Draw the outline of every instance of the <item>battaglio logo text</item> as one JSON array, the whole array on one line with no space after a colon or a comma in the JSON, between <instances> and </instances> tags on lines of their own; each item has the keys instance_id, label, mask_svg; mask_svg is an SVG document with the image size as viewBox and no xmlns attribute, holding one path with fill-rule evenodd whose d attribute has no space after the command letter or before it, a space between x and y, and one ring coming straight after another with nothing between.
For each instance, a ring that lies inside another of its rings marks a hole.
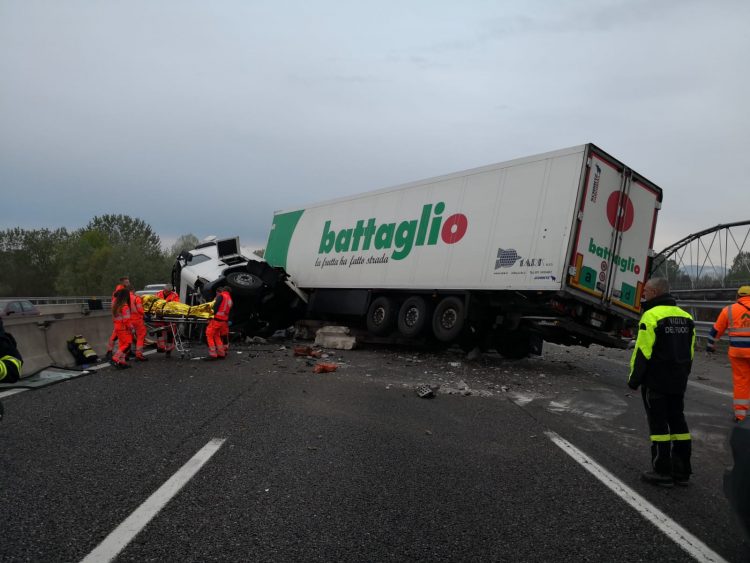
<instances>
[{"instance_id":1,"label":"battaglio logo text","mask_svg":"<svg viewBox=\"0 0 750 563\"><path fill-rule=\"evenodd\" d=\"M338 232L332 229L330 220L325 222L318 254L327 254L333 252L367 251L371 249L382 250L395 248L390 256L396 261L407 257L414 246L436 245L440 239L447 244L453 244L463 239L468 227L468 218L460 213L453 214L443 220L442 214L446 208L443 201L434 205L430 204L423 205L420 219L406 220L399 223L386 223L378 225L375 218L357 220L353 228L340 229Z\"/></svg>"},{"instance_id":2,"label":"battaglio logo text","mask_svg":"<svg viewBox=\"0 0 750 563\"><path fill-rule=\"evenodd\" d=\"M612 258L613 263L623 272L629 271L639 275L641 270L639 265L635 263L636 261L634 257L622 257L618 255L614 255ZM588 249L589 253L593 254L606 260L610 258L611 254L610 249L604 246L600 246L595 243L593 238L590 238L590 241Z\"/></svg>"}]
</instances>

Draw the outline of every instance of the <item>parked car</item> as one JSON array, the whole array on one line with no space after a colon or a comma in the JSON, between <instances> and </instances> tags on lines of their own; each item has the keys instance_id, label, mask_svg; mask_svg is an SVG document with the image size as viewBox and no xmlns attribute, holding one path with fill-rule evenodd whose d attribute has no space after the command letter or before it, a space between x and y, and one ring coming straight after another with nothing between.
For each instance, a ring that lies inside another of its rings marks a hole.
<instances>
[{"instance_id":1,"label":"parked car","mask_svg":"<svg viewBox=\"0 0 750 563\"><path fill-rule=\"evenodd\" d=\"M745 419L734 426L730 435L730 445L735 465L725 473L724 482L725 493L736 515L748 538L750 538L750 419Z\"/></svg>"},{"instance_id":2,"label":"parked car","mask_svg":"<svg viewBox=\"0 0 750 563\"><path fill-rule=\"evenodd\" d=\"M135 291L136 295L142 296L145 295L154 295L165 288L166 284L161 283L159 284L150 284L145 286L144 289Z\"/></svg>"},{"instance_id":3,"label":"parked car","mask_svg":"<svg viewBox=\"0 0 750 563\"><path fill-rule=\"evenodd\" d=\"M7 317L37 316L41 314L40 310L28 300L20 299L4 299L0 301L0 317Z\"/></svg>"}]
</instances>

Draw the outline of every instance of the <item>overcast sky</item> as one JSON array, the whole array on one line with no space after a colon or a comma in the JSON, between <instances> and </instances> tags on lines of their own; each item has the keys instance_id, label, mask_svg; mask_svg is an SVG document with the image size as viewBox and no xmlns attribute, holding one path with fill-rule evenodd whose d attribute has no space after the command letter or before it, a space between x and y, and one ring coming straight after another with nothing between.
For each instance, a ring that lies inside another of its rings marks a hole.
<instances>
[{"instance_id":1,"label":"overcast sky","mask_svg":"<svg viewBox=\"0 0 750 563\"><path fill-rule=\"evenodd\" d=\"M417 1L151 0L0 0L0 228L80 228L96 215L117 212L144 219L167 244L182 234L240 236L244 246L264 247L274 211L589 142L593 142L664 188L664 204L657 227L657 250L690 233L720 223L750 219L750 187L747 180L750 155L750 2L744 0Z\"/></svg>"}]
</instances>

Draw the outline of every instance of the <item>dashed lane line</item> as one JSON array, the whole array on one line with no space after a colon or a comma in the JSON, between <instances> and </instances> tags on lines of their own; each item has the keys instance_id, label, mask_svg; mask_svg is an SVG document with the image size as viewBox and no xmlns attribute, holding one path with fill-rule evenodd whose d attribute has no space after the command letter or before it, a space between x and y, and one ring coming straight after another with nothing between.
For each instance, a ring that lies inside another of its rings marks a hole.
<instances>
[{"instance_id":1,"label":"dashed lane line","mask_svg":"<svg viewBox=\"0 0 750 563\"><path fill-rule=\"evenodd\" d=\"M661 531L697 561L704 563L727 563L724 559L693 535L670 518L580 450L554 432L546 431L548 438L578 463Z\"/></svg>"},{"instance_id":2,"label":"dashed lane line","mask_svg":"<svg viewBox=\"0 0 750 563\"><path fill-rule=\"evenodd\" d=\"M159 512L210 459L224 443L226 439L218 438L213 438L201 449L124 521L101 542L81 563L103 563L112 561Z\"/></svg>"}]
</instances>

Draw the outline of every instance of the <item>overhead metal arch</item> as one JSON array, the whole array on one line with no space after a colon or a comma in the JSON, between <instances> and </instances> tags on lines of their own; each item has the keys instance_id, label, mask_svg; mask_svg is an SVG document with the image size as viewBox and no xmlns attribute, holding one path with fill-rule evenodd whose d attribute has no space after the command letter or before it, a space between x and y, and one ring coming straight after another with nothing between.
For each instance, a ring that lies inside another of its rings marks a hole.
<instances>
[{"instance_id":1,"label":"overhead metal arch","mask_svg":"<svg viewBox=\"0 0 750 563\"><path fill-rule=\"evenodd\" d=\"M667 247L656 255L652 261L651 274L669 277L673 289L684 289L736 287L750 281L750 220L721 224L689 235ZM729 280L727 277L739 253L744 253L743 257L748 259L747 265L741 263L739 275L744 276L747 268L747 278L737 278L738 271ZM675 263L670 265L670 260Z\"/></svg>"}]
</instances>

